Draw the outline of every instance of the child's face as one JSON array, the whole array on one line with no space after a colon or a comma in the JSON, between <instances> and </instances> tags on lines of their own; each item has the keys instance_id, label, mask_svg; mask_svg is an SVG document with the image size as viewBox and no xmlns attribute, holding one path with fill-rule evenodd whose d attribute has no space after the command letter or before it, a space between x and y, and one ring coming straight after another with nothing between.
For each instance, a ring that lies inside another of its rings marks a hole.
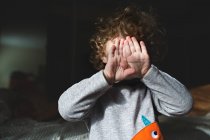
<instances>
[{"instance_id":1,"label":"child's face","mask_svg":"<svg viewBox=\"0 0 210 140\"><path fill-rule=\"evenodd\" d=\"M119 40L124 38L122 37L116 37L116 38L108 40L105 45L105 50L104 48L105 54L106 55L102 57L102 59L103 63L107 63L107 59L108 53L113 45L116 46L116 43L119 41L121 41Z\"/></svg>"}]
</instances>

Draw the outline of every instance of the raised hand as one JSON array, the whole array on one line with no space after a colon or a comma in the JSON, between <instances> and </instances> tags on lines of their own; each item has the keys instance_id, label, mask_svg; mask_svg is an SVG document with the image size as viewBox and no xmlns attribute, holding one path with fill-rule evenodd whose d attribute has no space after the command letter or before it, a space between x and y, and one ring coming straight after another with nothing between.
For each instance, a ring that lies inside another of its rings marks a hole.
<instances>
[{"instance_id":1,"label":"raised hand","mask_svg":"<svg viewBox=\"0 0 210 140\"><path fill-rule=\"evenodd\" d=\"M146 74L149 69L151 65L150 63L150 59L146 49L146 47L143 41L139 41L141 42L139 44L135 37L129 38L131 37L127 36L125 42L124 41L123 55L126 59L128 64L128 67L132 68L136 71L135 72L132 76L133 78L137 77L141 78Z\"/></svg>"},{"instance_id":2,"label":"raised hand","mask_svg":"<svg viewBox=\"0 0 210 140\"><path fill-rule=\"evenodd\" d=\"M104 70L104 74L107 80L110 84L112 84L125 79L129 77L134 74L135 70L133 68L129 67L128 68L128 64L126 58L123 57L123 51L124 41L123 39L119 40L118 37L115 41L115 45L110 46L107 57L107 63Z\"/></svg>"}]
</instances>

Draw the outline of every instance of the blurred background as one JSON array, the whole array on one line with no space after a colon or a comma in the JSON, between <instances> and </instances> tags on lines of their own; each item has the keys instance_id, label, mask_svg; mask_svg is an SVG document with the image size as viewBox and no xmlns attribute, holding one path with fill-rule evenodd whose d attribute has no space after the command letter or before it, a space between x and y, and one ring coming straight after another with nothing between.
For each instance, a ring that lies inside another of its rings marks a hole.
<instances>
[{"instance_id":1,"label":"blurred background","mask_svg":"<svg viewBox=\"0 0 210 140\"><path fill-rule=\"evenodd\" d=\"M0 3L0 114L0 125L11 120L25 118L29 118L38 122L47 121L53 121L61 118L57 110L57 101L60 95L69 87L76 82L88 77L96 72L89 61L89 55L90 51L89 40L94 31L94 23L97 17L111 14L117 7L125 5L129 3L134 3L144 8L152 6L157 13L161 22L167 30L168 53L166 57L159 68L176 78L184 84L192 91L193 96L196 100L193 111L191 113L192 116L206 116L210 110L210 57L209 53L210 27L210 20L208 4L202 1L196 1L178 0L174 1L160 0L88 0L84 1L80 0L1 0ZM6 125L2 129L5 133L1 133L3 137L6 132Z\"/></svg>"}]
</instances>

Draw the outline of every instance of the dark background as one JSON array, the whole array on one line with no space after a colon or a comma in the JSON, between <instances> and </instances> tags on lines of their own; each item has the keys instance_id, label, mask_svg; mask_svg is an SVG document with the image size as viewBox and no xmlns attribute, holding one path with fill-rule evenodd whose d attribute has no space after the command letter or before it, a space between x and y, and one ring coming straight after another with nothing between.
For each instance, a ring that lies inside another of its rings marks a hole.
<instances>
[{"instance_id":1,"label":"dark background","mask_svg":"<svg viewBox=\"0 0 210 140\"><path fill-rule=\"evenodd\" d=\"M113 10L121 5L132 2L142 6L143 7L153 6L166 29L168 38L168 53L165 59L159 68L176 78L189 88L210 83L210 60L209 48L210 32L210 12L208 4L202 1L172 0L134 0L130 1L126 0L88 0L84 1L80 0L21 0L17 1L11 0L0 0L0 33L5 26L13 28L21 26L27 26L36 28L37 26L41 26L45 29L47 38L46 51L46 85L47 93L52 100L57 100L61 93L70 86L84 78L91 76L95 71L89 61L89 55L90 51L89 44L89 39L94 31L94 23L97 17L100 16L112 14Z\"/></svg>"}]
</instances>

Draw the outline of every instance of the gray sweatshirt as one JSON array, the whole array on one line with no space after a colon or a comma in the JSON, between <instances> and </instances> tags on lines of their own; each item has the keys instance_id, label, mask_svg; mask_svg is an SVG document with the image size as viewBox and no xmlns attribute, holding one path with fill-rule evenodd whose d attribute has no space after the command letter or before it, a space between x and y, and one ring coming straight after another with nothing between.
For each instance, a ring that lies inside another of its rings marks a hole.
<instances>
[{"instance_id":1,"label":"gray sweatshirt","mask_svg":"<svg viewBox=\"0 0 210 140\"><path fill-rule=\"evenodd\" d=\"M141 130L146 126L144 117L149 122L153 123L153 122L157 121L155 113L156 109L161 114L168 116L178 116L186 114L191 110L193 101L191 95L184 85L174 78L158 69L156 66L152 65L150 69L142 79L132 80L118 83L112 86L108 84L103 74L103 70L98 72L89 78L83 80L75 84L66 90L60 97L58 101L58 109L61 116L68 121L76 121L85 120L89 125L89 140L130 140ZM142 116L144 120L142 122Z\"/></svg>"}]
</instances>

